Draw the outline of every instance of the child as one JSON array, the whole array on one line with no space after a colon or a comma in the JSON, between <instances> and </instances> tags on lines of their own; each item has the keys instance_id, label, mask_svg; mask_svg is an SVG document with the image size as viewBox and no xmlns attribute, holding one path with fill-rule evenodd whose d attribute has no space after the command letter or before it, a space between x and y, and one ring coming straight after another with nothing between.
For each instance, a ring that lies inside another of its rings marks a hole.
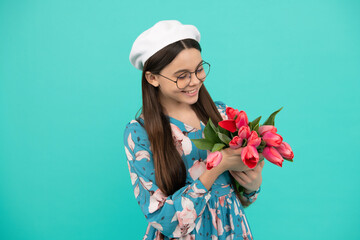
<instances>
[{"instance_id":1,"label":"child","mask_svg":"<svg viewBox=\"0 0 360 240\"><path fill-rule=\"evenodd\" d=\"M142 93L143 103L141 115L127 125L124 134L125 151L128 159L128 165L136 199L149 223L144 239L252 239L252 234L246 218L243 206L247 206L257 198L262 180L261 173L264 160L253 169L249 169L242 161L240 155L242 149L226 149L221 151L223 158L219 165L210 170L205 167L207 151L197 149L190 139L202 138L205 125L210 117L215 124L226 118L225 111L226 105L221 102L214 103L203 84L210 70L210 64L202 59L200 44L200 34L195 26L182 24L174 20L159 22L144 32L135 40L130 55L130 61L137 69L142 70ZM231 175L246 189L242 195L235 193Z\"/></svg>"}]
</instances>

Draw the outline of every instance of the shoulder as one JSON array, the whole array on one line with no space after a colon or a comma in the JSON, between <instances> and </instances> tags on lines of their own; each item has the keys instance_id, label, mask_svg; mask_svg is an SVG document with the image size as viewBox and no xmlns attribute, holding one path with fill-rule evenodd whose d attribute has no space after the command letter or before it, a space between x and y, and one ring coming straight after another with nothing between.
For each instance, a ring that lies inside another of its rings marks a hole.
<instances>
[{"instance_id":1,"label":"shoulder","mask_svg":"<svg viewBox=\"0 0 360 240\"><path fill-rule=\"evenodd\" d=\"M124 142L126 143L133 142L140 147L147 147L149 144L148 136L146 131L144 127L142 119L138 120L137 119L131 121L126 124L124 132Z\"/></svg>"},{"instance_id":2,"label":"shoulder","mask_svg":"<svg viewBox=\"0 0 360 240\"><path fill-rule=\"evenodd\" d=\"M140 133L144 131L146 132L142 121L137 119L133 119L135 120L132 120L126 124L124 134L125 135L129 134L131 132L140 132Z\"/></svg>"},{"instance_id":3,"label":"shoulder","mask_svg":"<svg viewBox=\"0 0 360 240\"><path fill-rule=\"evenodd\" d=\"M215 104L220 114L224 120L227 119L226 113L226 109L227 105L224 102L220 101L214 101Z\"/></svg>"},{"instance_id":4,"label":"shoulder","mask_svg":"<svg viewBox=\"0 0 360 240\"><path fill-rule=\"evenodd\" d=\"M220 101L214 101L215 104L219 111L225 111L227 106L224 102Z\"/></svg>"}]
</instances>

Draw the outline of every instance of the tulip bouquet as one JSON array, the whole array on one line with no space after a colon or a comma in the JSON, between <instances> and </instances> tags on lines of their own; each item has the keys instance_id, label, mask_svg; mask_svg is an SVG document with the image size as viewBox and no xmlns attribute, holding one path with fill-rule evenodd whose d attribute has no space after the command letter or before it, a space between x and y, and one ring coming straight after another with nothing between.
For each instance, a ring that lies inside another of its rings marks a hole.
<instances>
[{"instance_id":1,"label":"tulip bouquet","mask_svg":"<svg viewBox=\"0 0 360 240\"><path fill-rule=\"evenodd\" d=\"M212 151L208 156L206 166L208 170L218 165L222 159L221 149L229 147L235 149L242 147L241 156L242 161L250 168L254 168L259 161L259 153L262 153L265 159L281 167L284 159L292 162L294 157L293 151L288 143L284 142L282 136L277 133L277 128L274 126L275 122L275 116L282 108L272 113L266 121L260 126L260 122L261 116L249 123L247 115L244 110L243 112L227 106L226 113L228 119L219 122L217 128L210 118L206 125L204 131L205 138L201 139L192 139L193 143L200 149Z\"/></svg>"}]
</instances>

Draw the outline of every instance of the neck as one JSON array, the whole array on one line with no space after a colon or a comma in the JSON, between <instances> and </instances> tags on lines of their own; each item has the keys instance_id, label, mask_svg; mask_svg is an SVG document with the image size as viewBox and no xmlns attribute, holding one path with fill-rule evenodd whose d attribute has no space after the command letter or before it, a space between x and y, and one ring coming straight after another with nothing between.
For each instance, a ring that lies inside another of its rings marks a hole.
<instances>
[{"instance_id":1,"label":"neck","mask_svg":"<svg viewBox=\"0 0 360 240\"><path fill-rule=\"evenodd\" d=\"M163 104L162 102L162 104L164 111L165 114L172 117L177 117L183 115L187 115L187 113L192 113L193 111L191 105L187 104L182 104L180 103L175 106L173 105L169 106L169 104Z\"/></svg>"},{"instance_id":2,"label":"neck","mask_svg":"<svg viewBox=\"0 0 360 240\"><path fill-rule=\"evenodd\" d=\"M173 101L165 100L161 93L160 92L159 99L161 104L163 108L164 114L169 116L174 117L185 114L193 112L191 105L184 103Z\"/></svg>"}]
</instances>

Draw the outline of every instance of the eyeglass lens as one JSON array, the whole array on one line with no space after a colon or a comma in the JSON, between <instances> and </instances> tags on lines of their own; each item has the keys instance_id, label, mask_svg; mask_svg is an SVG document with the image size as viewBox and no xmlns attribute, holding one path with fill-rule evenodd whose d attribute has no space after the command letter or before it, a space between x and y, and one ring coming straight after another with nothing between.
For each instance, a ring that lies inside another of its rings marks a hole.
<instances>
[{"instance_id":1,"label":"eyeglass lens","mask_svg":"<svg viewBox=\"0 0 360 240\"><path fill-rule=\"evenodd\" d=\"M210 66L208 63L204 62L197 68L195 72L195 76L201 81L204 81L210 70ZM191 79L191 73L189 72L183 72L177 79L177 84L178 88L183 88L187 87L190 83Z\"/></svg>"}]
</instances>

